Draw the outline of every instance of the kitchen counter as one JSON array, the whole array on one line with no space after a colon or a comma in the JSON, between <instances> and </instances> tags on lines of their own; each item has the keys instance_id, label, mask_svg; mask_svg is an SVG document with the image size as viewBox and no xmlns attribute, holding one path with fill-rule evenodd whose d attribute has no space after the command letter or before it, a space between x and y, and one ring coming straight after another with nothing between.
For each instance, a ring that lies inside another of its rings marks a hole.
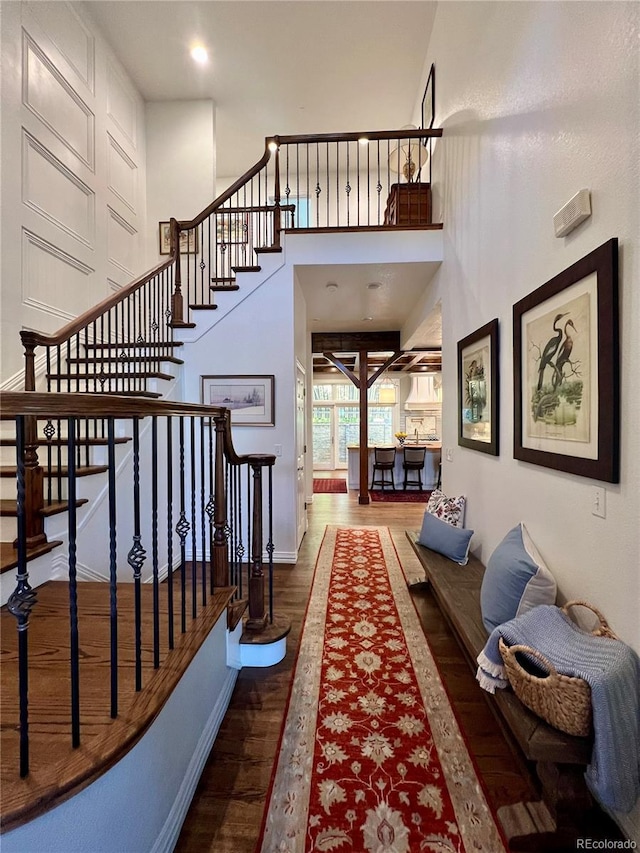
<instances>
[{"instance_id":1,"label":"kitchen counter","mask_svg":"<svg viewBox=\"0 0 640 853\"><path fill-rule=\"evenodd\" d=\"M405 447L418 446L426 448L425 462L422 472L422 479L423 489L434 489L437 483L442 444L438 441L429 441L427 442L405 442ZM348 488L358 489L360 473L359 466L359 445L347 445L348 459ZM397 490L401 490L404 478L402 446L395 445L396 454L394 470L394 477ZM368 484L370 487L373 469L374 446L368 446ZM416 474L411 471L410 480L416 479Z\"/></svg>"}]
</instances>

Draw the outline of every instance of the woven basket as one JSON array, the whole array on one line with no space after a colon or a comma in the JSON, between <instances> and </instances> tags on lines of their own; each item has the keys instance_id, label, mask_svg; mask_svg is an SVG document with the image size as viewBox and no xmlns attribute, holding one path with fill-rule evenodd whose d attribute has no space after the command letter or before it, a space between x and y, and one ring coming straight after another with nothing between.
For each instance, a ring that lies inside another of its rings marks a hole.
<instances>
[{"instance_id":1,"label":"woven basket","mask_svg":"<svg viewBox=\"0 0 640 853\"><path fill-rule=\"evenodd\" d=\"M555 728L571 735L585 737L590 734L592 726L591 692L589 684L584 679L559 674L553 665L537 650L525 645L507 646L500 637L499 649L504 662L506 673L514 692L523 704ZM602 636L616 639L615 635L602 615L596 608L584 601L570 601L562 609L566 615L570 608L578 605L586 607L593 611L600 622L591 632L594 636ZM518 652L536 660L547 674L543 675L536 675L523 668L517 658Z\"/></svg>"}]
</instances>

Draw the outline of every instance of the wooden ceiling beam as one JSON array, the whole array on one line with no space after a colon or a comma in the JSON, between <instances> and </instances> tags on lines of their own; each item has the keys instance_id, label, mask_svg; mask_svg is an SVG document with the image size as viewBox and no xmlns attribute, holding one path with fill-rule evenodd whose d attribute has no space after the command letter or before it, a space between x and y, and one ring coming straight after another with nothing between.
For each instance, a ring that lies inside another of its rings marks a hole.
<instances>
[{"instance_id":1,"label":"wooden ceiling beam","mask_svg":"<svg viewBox=\"0 0 640 853\"><path fill-rule=\"evenodd\" d=\"M312 352L316 353L337 352L343 353L368 351L368 353L383 352L394 352L400 350L400 331L387 332L335 333L312 333Z\"/></svg>"}]
</instances>

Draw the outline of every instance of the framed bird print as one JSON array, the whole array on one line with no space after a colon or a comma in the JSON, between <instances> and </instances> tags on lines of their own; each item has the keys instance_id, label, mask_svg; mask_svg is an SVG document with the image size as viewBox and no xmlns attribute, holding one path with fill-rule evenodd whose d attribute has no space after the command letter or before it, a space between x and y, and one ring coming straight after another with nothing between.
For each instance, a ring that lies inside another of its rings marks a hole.
<instances>
[{"instance_id":1,"label":"framed bird print","mask_svg":"<svg viewBox=\"0 0 640 853\"><path fill-rule=\"evenodd\" d=\"M613 238L513 305L514 365L514 455L516 459L607 482L619 482L619 375L617 239Z\"/></svg>"},{"instance_id":2,"label":"framed bird print","mask_svg":"<svg viewBox=\"0 0 640 853\"><path fill-rule=\"evenodd\" d=\"M498 320L494 319L458 342L458 414L459 420L458 445L497 456L499 452L499 428L498 405L499 398L498 377Z\"/></svg>"}]
</instances>

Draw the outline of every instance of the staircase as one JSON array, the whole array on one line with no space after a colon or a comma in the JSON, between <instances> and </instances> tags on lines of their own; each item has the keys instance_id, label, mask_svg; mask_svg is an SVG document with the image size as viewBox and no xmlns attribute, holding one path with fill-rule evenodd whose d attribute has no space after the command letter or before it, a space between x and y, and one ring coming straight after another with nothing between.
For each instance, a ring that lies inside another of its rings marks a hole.
<instances>
[{"instance_id":1,"label":"staircase","mask_svg":"<svg viewBox=\"0 0 640 853\"><path fill-rule=\"evenodd\" d=\"M52 335L21 331L25 355L25 394L2 394L1 536L0 558L7 605L3 613L3 665L3 713L3 831L19 825L70 796L106 770L142 734L175 686L183 664L224 612L231 637L248 607L245 629L257 635L286 637L288 623L275 618L266 583L273 564L271 481L274 457L266 454L239 455L234 449L227 410L162 399L181 368L182 337L207 312L227 313L250 275L259 282L267 256L281 254L281 231L389 230L400 227L382 217L394 177L387 166L390 148L406 137L421 150L440 130L368 133L368 157L361 156L363 134L269 138L262 159L192 221L171 221L171 253L165 261ZM303 224L295 221L301 200L315 197L317 204ZM64 671L52 675L53 648L64 650ZM39 686L58 681L66 695L54 699ZM104 647L89 639L97 623L105 627ZM98 688L86 673L90 661L103 673ZM46 756L48 738L57 745L53 766ZM43 722L47 706L55 709L56 725ZM49 616L54 620L63 642L46 627ZM432 229L430 212L417 227ZM29 719L37 737L29 742ZM428 161L425 149L418 173Z\"/></svg>"}]
</instances>

